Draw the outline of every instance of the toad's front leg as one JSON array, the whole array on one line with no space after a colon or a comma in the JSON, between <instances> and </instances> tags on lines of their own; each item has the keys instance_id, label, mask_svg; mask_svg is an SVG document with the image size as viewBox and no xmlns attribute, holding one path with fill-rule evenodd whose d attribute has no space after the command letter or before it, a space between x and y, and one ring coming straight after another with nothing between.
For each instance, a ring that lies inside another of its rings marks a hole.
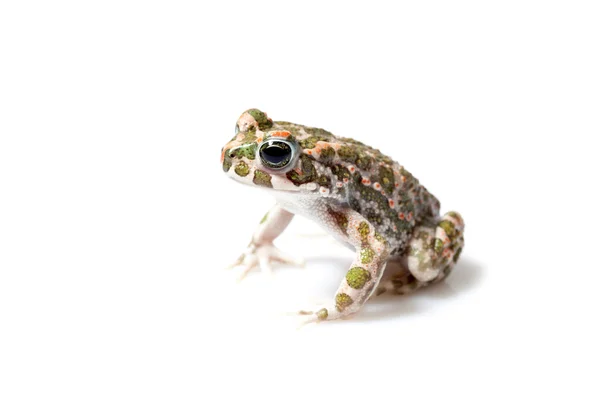
<instances>
[{"instance_id":1,"label":"toad's front leg","mask_svg":"<svg viewBox=\"0 0 600 400\"><path fill-rule=\"evenodd\" d=\"M242 280L252 268L259 266L262 271L267 273L271 273L271 262L277 262L298 265L303 263L301 261L285 255L272 243L285 229L291 221L294 215L276 204L263 218L255 231L247 248L231 267L242 266L242 271L237 280Z\"/></svg>"},{"instance_id":2,"label":"toad's front leg","mask_svg":"<svg viewBox=\"0 0 600 400\"><path fill-rule=\"evenodd\" d=\"M304 322L338 319L357 312L368 299L376 287L383 273L389 254L389 248L385 239L377 233L372 225L360 214L350 209L345 208L335 209L329 207L322 217L326 219L327 225L348 241L356 250L356 256L345 277L338 288L335 297L327 307L311 311L300 311L301 315L307 316Z\"/></svg>"}]
</instances>

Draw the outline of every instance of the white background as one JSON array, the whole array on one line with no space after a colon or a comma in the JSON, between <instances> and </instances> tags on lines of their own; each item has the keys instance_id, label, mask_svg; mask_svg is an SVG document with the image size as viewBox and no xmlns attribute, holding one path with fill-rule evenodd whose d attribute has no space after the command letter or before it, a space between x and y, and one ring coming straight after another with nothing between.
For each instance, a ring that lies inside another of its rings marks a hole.
<instances>
[{"instance_id":1,"label":"white background","mask_svg":"<svg viewBox=\"0 0 600 400\"><path fill-rule=\"evenodd\" d=\"M146 1L52 2L2 1L0 10L0 399L424 398L598 398L599 336L598 138L600 131L600 14L596 1L518 1L388 2L166 2ZM284 250L307 259L306 269L279 267L271 280L255 272L238 286L234 273L221 271L243 250L255 226L272 203L269 195L226 179L219 164L220 149L232 135L237 116L255 106L275 118L324 128L369 143L398 160L441 200L443 211L459 210L467 221L464 256L447 282L410 297L377 298L352 320L314 325L298 330L293 318L279 315L312 298L331 297L353 256L314 226L298 218L278 243Z\"/></svg>"}]
</instances>

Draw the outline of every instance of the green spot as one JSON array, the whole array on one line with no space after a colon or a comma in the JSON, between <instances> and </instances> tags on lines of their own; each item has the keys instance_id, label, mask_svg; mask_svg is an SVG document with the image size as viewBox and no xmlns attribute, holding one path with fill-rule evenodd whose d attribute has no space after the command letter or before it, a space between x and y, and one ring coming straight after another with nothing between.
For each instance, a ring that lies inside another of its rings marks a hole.
<instances>
[{"instance_id":1,"label":"green spot","mask_svg":"<svg viewBox=\"0 0 600 400\"><path fill-rule=\"evenodd\" d=\"M357 193L353 194L365 202L370 203L365 207L360 208L358 202L352 202L349 200L350 207L363 215L370 222L376 227L380 228L384 220L388 220L397 227L395 231L390 228L385 232L388 236L393 236L400 232L408 231L412 230L412 225L415 221L400 220L397 211L389 206L389 199L380 192L369 186L359 185ZM406 199L399 200L399 205L407 204L401 207L401 211L407 214L411 211L413 211L413 207L410 202L411 200L410 196L406 195Z\"/></svg>"},{"instance_id":2,"label":"green spot","mask_svg":"<svg viewBox=\"0 0 600 400\"><path fill-rule=\"evenodd\" d=\"M394 175L392 169L382 165L379 169L379 179L381 184L383 188L386 193L390 194L394 191L395 187L395 180Z\"/></svg>"},{"instance_id":3,"label":"green spot","mask_svg":"<svg viewBox=\"0 0 600 400\"><path fill-rule=\"evenodd\" d=\"M338 149L338 155L340 156L341 160L354 164L356 164L356 159L357 161L358 156L357 152L355 148L351 146L343 146Z\"/></svg>"},{"instance_id":4,"label":"green spot","mask_svg":"<svg viewBox=\"0 0 600 400\"><path fill-rule=\"evenodd\" d=\"M451 221L446 220L442 220L438 225L440 227L445 231L448 237L451 241L453 241L458 233L454 225Z\"/></svg>"},{"instance_id":5,"label":"green spot","mask_svg":"<svg viewBox=\"0 0 600 400\"><path fill-rule=\"evenodd\" d=\"M316 147L316 143L320 140L318 138L314 137L310 137L303 140L299 141L300 146L305 149L311 149L315 147Z\"/></svg>"},{"instance_id":6,"label":"green spot","mask_svg":"<svg viewBox=\"0 0 600 400\"><path fill-rule=\"evenodd\" d=\"M269 213L268 211L263 217L260 222L260 224L261 224L265 223L268 217Z\"/></svg>"},{"instance_id":7,"label":"green spot","mask_svg":"<svg viewBox=\"0 0 600 400\"><path fill-rule=\"evenodd\" d=\"M310 158L307 155L303 154L300 157L301 168L301 172L299 173L295 170L290 171L285 175L297 186L310 182L315 181L317 177L317 172Z\"/></svg>"},{"instance_id":8,"label":"green spot","mask_svg":"<svg viewBox=\"0 0 600 400\"><path fill-rule=\"evenodd\" d=\"M243 157L250 160L254 160L255 158L256 153L257 149L257 144L255 143L251 143L253 144L243 145L239 147L238 147L231 151L231 157L243 158L241 157Z\"/></svg>"},{"instance_id":9,"label":"green spot","mask_svg":"<svg viewBox=\"0 0 600 400\"><path fill-rule=\"evenodd\" d=\"M442 251L444 246L443 241L439 238L438 237L435 241L434 249L435 253L439 255Z\"/></svg>"},{"instance_id":10,"label":"green spot","mask_svg":"<svg viewBox=\"0 0 600 400\"><path fill-rule=\"evenodd\" d=\"M341 312L353 303L353 302L352 298L348 295L344 293L338 293L335 298L336 304L336 309L340 312Z\"/></svg>"},{"instance_id":11,"label":"green spot","mask_svg":"<svg viewBox=\"0 0 600 400\"><path fill-rule=\"evenodd\" d=\"M361 155L361 153L360 152L356 162L357 167L363 170L367 170L371 168L372 160L370 157L365 155Z\"/></svg>"},{"instance_id":12,"label":"green spot","mask_svg":"<svg viewBox=\"0 0 600 400\"><path fill-rule=\"evenodd\" d=\"M348 219L346 215L342 213L337 212L332 209L328 209L328 212L330 215L334 220L337 226L345 233L347 233L348 223Z\"/></svg>"},{"instance_id":13,"label":"green spot","mask_svg":"<svg viewBox=\"0 0 600 400\"><path fill-rule=\"evenodd\" d=\"M270 175L260 170L256 170L254 174L253 183L258 184L256 185L272 188L271 177Z\"/></svg>"},{"instance_id":14,"label":"green spot","mask_svg":"<svg viewBox=\"0 0 600 400\"><path fill-rule=\"evenodd\" d=\"M232 161L230 156L229 153L229 149L225 154L222 166L224 172L228 172L232 165Z\"/></svg>"},{"instance_id":15,"label":"green spot","mask_svg":"<svg viewBox=\"0 0 600 400\"><path fill-rule=\"evenodd\" d=\"M249 109L251 110L247 110L248 114L249 114L255 119L259 126L259 129L262 131L269 128L273 125L273 122L269 119L265 113L257 109Z\"/></svg>"},{"instance_id":16,"label":"green spot","mask_svg":"<svg viewBox=\"0 0 600 400\"><path fill-rule=\"evenodd\" d=\"M245 162L241 161L236 165L234 172L235 171L236 174L243 177L247 176L249 173L249 168L247 164Z\"/></svg>"},{"instance_id":17,"label":"green spot","mask_svg":"<svg viewBox=\"0 0 600 400\"><path fill-rule=\"evenodd\" d=\"M348 272L346 276L346 280L349 286L354 289L361 289L371 278L370 273L365 269L361 267L352 267Z\"/></svg>"},{"instance_id":18,"label":"green spot","mask_svg":"<svg viewBox=\"0 0 600 400\"><path fill-rule=\"evenodd\" d=\"M332 173L337 176L337 177L341 182L344 178L349 179L350 179L351 175L348 169L340 165L335 165L331 167L331 169Z\"/></svg>"},{"instance_id":19,"label":"green spot","mask_svg":"<svg viewBox=\"0 0 600 400\"><path fill-rule=\"evenodd\" d=\"M336 154L334 149L330 147L326 147L321 150L319 157L319 161L324 164L326 165L330 165L335 157L335 153Z\"/></svg>"},{"instance_id":20,"label":"green spot","mask_svg":"<svg viewBox=\"0 0 600 400\"><path fill-rule=\"evenodd\" d=\"M317 179L316 181L320 186L329 188L331 185L330 179L328 176L324 175L320 175Z\"/></svg>"},{"instance_id":21,"label":"green spot","mask_svg":"<svg viewBox=\"0 0 600 400\"><path fill-rule=\"evenodd\" d=\"M247 132L245 132L243 141L241 142L246 143L252 143L256 141L256 130L254 126L251 126Z\"/></svg>"},{"instance_id":22,"label":"green spot","mask_svg":"<svg viewBox=\"0 0 600 400\"><path fill-rule=\"evenodd\" d=\"M363 221L363 222L360 223L357 229L361 238L362 241L365 242L367 241L370 230L368 223L367 223Z\"/></svg>"},{"instance_id":23,"label":"green spot","mask_svg":"<svg viewBox=\"0 0 600 400\"><path fill-rule=\"evenodd\" d=\"M456 251L454 257L453 256L453 261L455 264L458 260L462 251L462 247L460 248Z\"/></svg>"},{"instance_id":24,"label":"green spot","mask_svg":"<svg viewBox=\"0 0 600 400\"><path fill-rule=\"evenodd\" d=\"M360 251L360 258L362 263L365 264L371 263L374 259L375 253L370 247L362 247Z\"/></svg>"},{"instance_id":25,"label":"green spot","mask_svg":"<svg viewBox=\"0 0 600 400\"><path fill-rule=\"evenodd\" d=\"M328 312L326 308L323 308L316 313L316 314L319 319L319 320L323 320L327 319L328 315Z\"/></svg>"},{"instance_id":26,"label":"green spot","mask_svg":"<svg viewBox=\"0 0 600 400\"><path fill-rule=\"evenodd\" d=\"M322 129L316 128L304 127L305 132L310 135L310 136L303 140L298 143L305 149L311 149L316 147L317 142L321 141L326 142L330 141L333 136L331 133L326 131Z\"/></svg>"}]
</instances>

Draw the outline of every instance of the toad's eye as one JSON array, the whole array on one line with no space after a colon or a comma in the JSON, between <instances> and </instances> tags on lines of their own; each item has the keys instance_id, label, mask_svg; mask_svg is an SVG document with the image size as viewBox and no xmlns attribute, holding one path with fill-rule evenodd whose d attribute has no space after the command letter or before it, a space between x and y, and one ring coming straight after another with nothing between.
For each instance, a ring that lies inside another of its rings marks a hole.
<instances>
[{"instance_id":1,"label":"toad's eye","mask_svg":"<svg viewBox=\"0 0 600 400\"><path fill-rule=\"evenodd\" d=\"M269 168L274 169L281 169L287 166L292 158L292 148L286 142L280 141L271 141L263 144L260 148L259 152L262 163Z\"/></svg>"}]
</instances>

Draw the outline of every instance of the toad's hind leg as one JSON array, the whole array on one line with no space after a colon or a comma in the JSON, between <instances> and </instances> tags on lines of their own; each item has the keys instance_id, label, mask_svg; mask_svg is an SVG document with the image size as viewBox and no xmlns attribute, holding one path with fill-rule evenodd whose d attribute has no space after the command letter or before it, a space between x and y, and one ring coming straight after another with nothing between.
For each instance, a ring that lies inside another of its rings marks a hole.
<instances>
[{"instance_id":1,"label":"toad's hind leg","mask_svg":"<svg viewBox=\"0 0 600 400\"><path fill-rule=\"evenodd\" d=\"M451 272L461 253L464 243L464 223L462 217L457 212L448 212L436 223L423 223L415 228L405 256L394 260L389 263L399 265L401 269L395 268L397 272L381 280L377 294L389 291L399 294L406 294L428 285L445 279Z\"/></svg>"}]
</instances>

